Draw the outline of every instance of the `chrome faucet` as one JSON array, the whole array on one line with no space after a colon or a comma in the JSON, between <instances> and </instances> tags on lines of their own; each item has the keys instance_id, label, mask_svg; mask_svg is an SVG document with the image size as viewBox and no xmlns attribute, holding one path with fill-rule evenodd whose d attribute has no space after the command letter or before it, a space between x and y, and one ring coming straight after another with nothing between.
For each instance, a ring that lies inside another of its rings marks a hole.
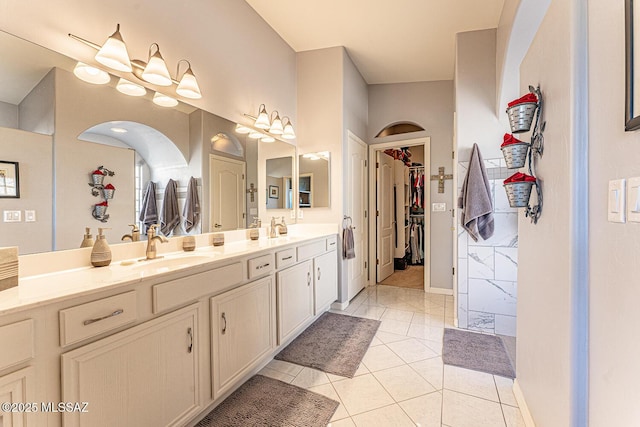
<instances>
[{"instance_id":1,"label":"chrome faucet","mask_svg":"<svg viewBox=\"0 0 640 427\"><path fill-rule=\"evenodd\" d=\"M249 228L262 228L261 221L256 215L253 220L251 224L250 223Z\"/></svg>"},{"instance_id":2,"label":"chrome faucet","mask_svg":"<svg viewBox=\"0 0 640 427\"><path fill-rule=\"evenodd\" d=\"M167 243L168 239L161 235L156 235L156 229L159 228L159 224L154 224L149 227L147 234L148 239L147 241L146 256L146 260L150 260L158 258L156 248L156 240L160 241L160 243Z\"/></svg>"},{"instance_id":3,"label":"chrome faucet","mask_svg":"<svg viewBox=\"0 0 640 427\"><path fill-rule=\"evenodd\" d=\"M121 240L124 241L128 239L134 242L140 241L140 232L138 226L134 224L130 224L128 225L132 227L132 231L131 234L127 234L122 236Z\"/></svg>"},{"instance_id":4,"label":"chrome faucet","mask_svg":"<svg viewBox=\"0 0 640 427\"><path fill-rule=\"evenodd\" d=\"M284 217L282 217L282 223L276 223L276 221L275 217L272 217L271 222L269 238L276 238L277 236L277 232L279 232L279 234L284 235L288 232L286 224L284 220Z\"/></svg>"}]
</instances>

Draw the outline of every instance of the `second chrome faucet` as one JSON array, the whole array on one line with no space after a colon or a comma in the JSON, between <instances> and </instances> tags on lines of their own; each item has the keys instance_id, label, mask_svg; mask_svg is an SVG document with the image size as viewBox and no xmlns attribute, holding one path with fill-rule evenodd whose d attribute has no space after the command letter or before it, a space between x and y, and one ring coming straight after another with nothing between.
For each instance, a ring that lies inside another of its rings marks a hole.
<instances>
[{"instance_id":1,"label":"second chrome faucet","mask_svg":"<svg viewBox=\"0 0 640 427\"><path fill-rule=\"evenodd\" d=\"M160 243L167 243L168 239L161 235L156 235L156 231L160 224L154 224L149 227L147 234L147 241L146 256L145 260L150 260L158 258L163 258L161 257L157 257L156 240L160 241Z\"/></svg>"}]
</instances>

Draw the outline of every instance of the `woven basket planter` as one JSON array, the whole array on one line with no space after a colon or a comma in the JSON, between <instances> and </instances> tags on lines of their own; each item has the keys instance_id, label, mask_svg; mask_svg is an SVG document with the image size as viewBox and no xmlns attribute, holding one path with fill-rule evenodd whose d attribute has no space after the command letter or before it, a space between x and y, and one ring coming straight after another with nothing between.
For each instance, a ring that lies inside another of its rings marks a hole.
<instances>
[{"instance_id":1,"label":"woven basket planter","mask_svg":"<svg viewBox=\"0 0 640 427\"><path fill-rule=\"evenodd\" d=\"M509 201L510 207L514 208L527 207L531 193L532 187L535 183L530 181L518 181L520 182L515 182L504 184L504 187L506 191L507 197Z\"/></svg>"},{"instance_id":2,"label":"woven basket planter","mask_svg":"<svg viewBox=\"0 0 640 427\"><path fill-rule=\"evenodd\" d=\"M514 143L501 147L502 152L506 163L507 168L511 169L515 169L519 168L524 167L526 160L527 155L529 148L529 143Z\"/></svg>"},{"instance_id":3,"label":"woven basket planter","mask_svg":"<svg viewBox=\"0 0 640 427\"><path fill-rule=\"evenodd\" d=\"M512 133L520 133L529 131L531 127L538 103L521 103L508 108L506 110L509 120L510 127Z\"/></svg>"}]
</instances>

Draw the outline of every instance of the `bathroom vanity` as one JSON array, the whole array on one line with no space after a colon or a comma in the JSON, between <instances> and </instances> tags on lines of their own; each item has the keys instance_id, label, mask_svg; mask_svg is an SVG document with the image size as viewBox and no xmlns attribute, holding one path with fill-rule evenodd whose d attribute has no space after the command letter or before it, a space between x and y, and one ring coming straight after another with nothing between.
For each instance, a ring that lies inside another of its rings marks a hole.
<instances>
[{"instance_id":1,"label":"bathroom vanity","mask_svg":"<svg viewBox=\"0 0 640 427\"><path fill-rule=\"evenodd\" d=\"M0 402L11 402L16 412L0 412L1 426L179 426L192 424L259 370L283 347L296 337L337 299L337 241L336 226L320 230L270 239L228 241L223 247L203 246L209 235L198 236L199 244L195 252L162 252L163 258L145 262L123 262L116 252L111 266L99 268L82 267L22 277L18 287L0 293ZM60 267L65 254L54 253L41 256L57 257ZM142 247L142 242L129 244L131 248Z\"/></svg>"}]
</instances>

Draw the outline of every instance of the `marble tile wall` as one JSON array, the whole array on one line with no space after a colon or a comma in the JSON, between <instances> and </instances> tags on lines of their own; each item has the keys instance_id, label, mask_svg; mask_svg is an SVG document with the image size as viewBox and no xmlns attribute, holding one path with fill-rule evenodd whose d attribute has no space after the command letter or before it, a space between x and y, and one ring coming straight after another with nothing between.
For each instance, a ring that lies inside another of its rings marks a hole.
<instances>
[{"instance_id":1,"label":"marble tile wall","mask_svg":"<svg viewBox=\"0 0 640 427\"><path fill-rule=\"evenodd\" d=\"M512 336L516 335L517 268L518 246L518 210L510 207L501 183L515 171L507 169L503 158L498 159L485 159L485 165L491 186L494 205L494 235L486 241L480 240L476 243L458 223L458 324L460 328ZM459 162L458 167L458 195L467 171L468 162Z\"/></svg>"}]
</instances>

